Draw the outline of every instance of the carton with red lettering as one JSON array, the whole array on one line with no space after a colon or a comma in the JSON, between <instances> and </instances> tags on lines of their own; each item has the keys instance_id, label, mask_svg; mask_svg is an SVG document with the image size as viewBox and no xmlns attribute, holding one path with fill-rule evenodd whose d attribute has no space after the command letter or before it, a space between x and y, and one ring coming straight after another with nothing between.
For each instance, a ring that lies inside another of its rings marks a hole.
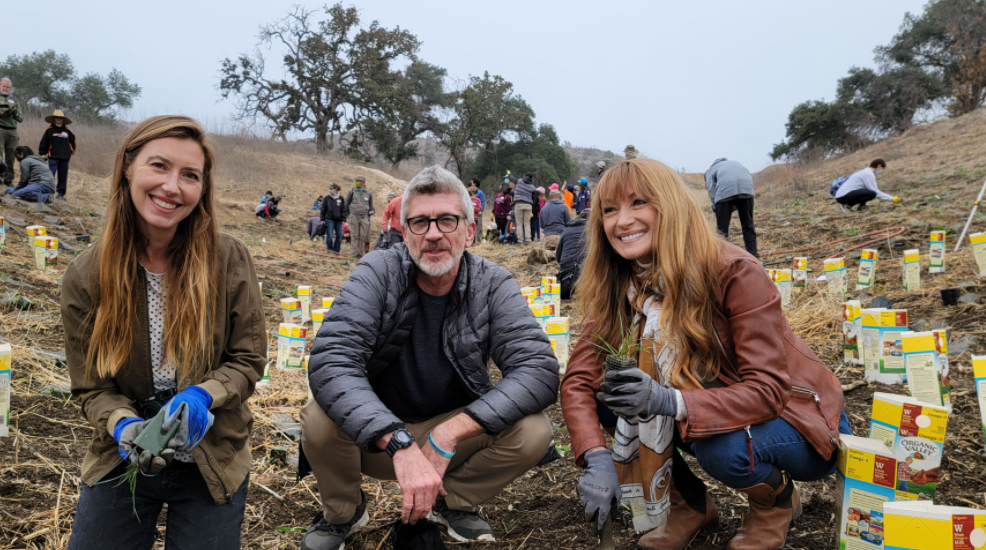
<instances>
[{"instance_id":1,"label":"carton with red lettering","mask_svg":"<svg viewBox=\"0 0 986 550\"><path fill-rule=\"evenodd\" d=\"M883 546L883 504L896 500L897 462L892 452L878 440L840 434L840 444L835 494L837 511L839 550L873 550Z\"/></svg>"},{"instance_id":2,"label":"carton with red lettering","mask_svg":"<svg viewBox=\"0 0 986 550\"><path fill-rule=\"evenodd\" d=\"M958 507L935 505L927 501L895 502L884 504L885 550L979 550L986 549L986 510Z\"/></svg>"}]
</instances>

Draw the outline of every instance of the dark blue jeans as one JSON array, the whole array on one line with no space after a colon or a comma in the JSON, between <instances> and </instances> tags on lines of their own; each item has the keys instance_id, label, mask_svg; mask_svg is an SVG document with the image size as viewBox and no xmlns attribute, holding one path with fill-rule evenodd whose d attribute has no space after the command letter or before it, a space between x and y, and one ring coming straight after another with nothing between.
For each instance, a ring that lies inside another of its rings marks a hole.
<instances>
[{"instance_id":1,"label":"dark blue jeans","mask_svg":"<svg viewBox=\"0 0 986 550\"><path fill-rule=\"evenodd\" d=\"M328 251L340 252L340 249L342 237L342 220L325 220L325 231L327 247Z\"/></svg>"},{"instance_id":2,"label":"dark blue jeans","mask_svg":"<svg viewBox=\"0 0 986 550\"><path fill-rule=\"evenodd\" d=\"M821 457L801 434L783 419L779 418L773 421L752 426L749 435L742 429L687 443L682 442L676 428L674 444L682 451L694 455L705 472L728 487L739 489L749 488L766 481L773 466L788 473L792 479L804 482L822 480L835 472L837 465L836 453L828 461ZM847 416L843 411L839 424L839 433L851 434L851 429ZM752 438L752 457L749 445Z\"/></svg>"},{"instance_id":3,"label":"dark blue jeans","mask_svg":"<svg viewBox=\"0 0 986 550\"><path fill-rule=\"evenodd\" d=\"M532 240L540 240L541 236L539 216L535 216L531 218L531 228Z\"/></svg>"},{"instance_id":4,"label":"dark blue jeans","mask_svg":"<svg viewBox=\"0 0 986 550\"><path fill-rule=\"evenodd\" d=\"M65 159L49 159L48 162L49 167L53 174L57 176L57 183L56 190L58 195L64 197L67 190L67 179L69 168L69 160Z\"/></svg>"},{"instance_id":5,"label":"dark blue jeans","mask_svg":"<svg viewBox=\"0 0 986 550\"><path fill-rule=\"evenodd\" d=\"M230 503L216 505L196 464L174 463L156 476L138 476L136 496L132 495L128 484L118 479L126 471L122 464L93 487L83 486L69 542L69 550L99 549L106 550L128 550L151 549L157 532L157 520L164 503L168 504L166 539L166 548L181 550L189 549L230 550L239 549L249 477L233 495Z\"/></svg>"}]
</instances>

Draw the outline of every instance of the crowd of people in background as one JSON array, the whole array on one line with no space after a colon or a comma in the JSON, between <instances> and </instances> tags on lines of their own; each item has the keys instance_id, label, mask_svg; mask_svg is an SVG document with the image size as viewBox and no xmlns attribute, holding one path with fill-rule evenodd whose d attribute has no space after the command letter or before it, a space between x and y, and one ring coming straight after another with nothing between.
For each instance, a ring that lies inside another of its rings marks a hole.
<instances>
[{"instance_id":1,"label":"crowd of people in background","mask_svg":"<svg viewBox=\"0 0 986 550\"><path fill-rule=\"evenodd\" d=\"M12 95L12 82L6 76L0 80L0 175L0 182L7 186L6 193L26 201L47 203L54 199L66 200L69 163L77 148L75 135L68 127L73 121L58 109L43 119L49 124L40 140L37 154L28 146L21 146L18 125L24 121L24 109ZM15 176L14 169L19 164L20 178L16 186L11 188ZM39 164L50 174L45 175L38 168Z\"/></svg>"}]
</instances>

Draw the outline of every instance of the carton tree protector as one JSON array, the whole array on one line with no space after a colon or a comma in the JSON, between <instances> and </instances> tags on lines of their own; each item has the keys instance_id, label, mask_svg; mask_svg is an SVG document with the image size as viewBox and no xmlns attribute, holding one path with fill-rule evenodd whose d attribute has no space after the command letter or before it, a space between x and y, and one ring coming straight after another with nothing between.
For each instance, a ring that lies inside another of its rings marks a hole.
<instances>
[{"instance_id":1,"label":"carton tree protector","mask_svg":"<svg viewBox=\"0 0 986 550\"><path fill-rule=\"evenodd\" d=\"M904 259L903 282L904 290L909 291L919 290L921 287L920 254L918 249L910 249L904 251Z\"/></svg>"},{"instance_id":2,"label":"carton tree protector","mask_svg":"<svg viewBox=\"0 0 986 550\"><path fill-rule=\"evenodd\" d=\"M303 322L303 315L301 307L301 301L296 298L282 298L281 303L282 315L284 323L301 325Z\"/></svg>"},{"instance_id":3,"label":"carton tree protector","mask_svg":"<svg viewBox=\"0 0 986 550\"><path fill-rule=\"evenodd\" d=\"M545 324L545 330L548 336L560 367L560 374L563 376L567 368L567 363L569 359L570 330L569 317L553 317L548 319Z\"/></svg>"},{"instance_id":4,"label":"carton tree protector","mask_svg":"<svg viewBox=\"0 0 986 550\"><path fill-rule=\"evenodd\" d=\"M12 351L10 343L0 343L0 437L5 437L9 436L10 417L11 409L11 380Z\"/></svg>"},{"instance_id":5,"label":"carton tree protector","mask_svg":"<svg viewBox=\"0 0 986 550\"><path fill-rule=\"evenodd\" d=\"M298 298L301 303L302 315L302 321L306 323L312 320L311 313L311 286L304 285L297 287L297 292Z\"/></svg>"},{"instance_id":6,"label":"carton tree protector","mask_svg":"<svg viewBox=\"0 0 986 550\"><path fill-rule=\"evenodd\" d=\"M862 317L863 343L865 348L863 355L865 363L865 380L888 384L900 384L906 372L903 359L903 350L900 336L908 330L907 310L891 310L880 308L861 309Z\"/></svg>"},{"instance_id":7,"label":"carton tree protector","mask_svg":"<svg viewBox=\"0 0 986 550\"><path fill-rule=\"evenodd\" d=\"M883 545L883 505L896 499L898 494L896 490L898 464L893 452L878 440L842 434L840 438L840 445L835 495L839 520L839 548L843 550L859 550L877 548Z\"/></svg>"},{"instance_id":8,"label":"carton tree protector","mask_svg":"<svg viewBox=\"0 0 986 550\"><path fill-rule=\"evenodd\" d=\"M546 329L547 320L557 315L558 311L553 304L536 303L529 306L538 323L542 329Z\"/></svg>"},{"instance_id":9,"label":"carton tree protector","mask_svg":"<svg viewBox=\"0 0 986 550\"><path fill-rule=\"evenodd\" d=\"M313 324L313 328L312 333L313 337L317 337L317 335L324 321L324 317L328 309L323 308L319 309L315 309L311 311Z\"/></svg>"},{"instance_id":10,"label":"carton tree protector","mask_svg":"<svg viewBox=\"0 0 986 550\"><path fill-rule=\"evenodd\" d=\"M792 278L794 292L800 292L805 290L807 285L807 265L808 259L805 257L796 257L793 261Z\"/></svg>"},{"instance_id":11,"label":"carton tree protector","mask_svg":"<svg viewBox=\"0 0 986 550\"><path fill-rule=\"evenodd\" d=\"M58 251L58 238L46 235L44 236L38 236L34 237L35 266L38 270L47 271L51 271L57 269Z\"/></svg>"},{"instance_id":12,"label":"carton tree protector","mask_svg":"<svg viewBox=\"0 0 986 550\"><path fill-rule=\"evenodd\" d=\"M327 310L331 308L334 302L334 297L323 297L322 300L322 309L323 309Z\"/></svg>"},{"instance_id":13,"label":"carton tree protector","mask_svg":"<svg viewBox=\"0 0 986 550\"><path fill-rule=\"evenodd\" d=\"M903 501L888 502L884 506L885 549L890 550L980 550L986 547L986 510L962 507L940 506L927 501Z\"/></svg>"},{"instance_id":14,"label":"carton tree protector","mask_svg":"<svg viewBox=\"0 0 986 550\"><path fill-rule=\"evenodd\" d=\"M280 323L278 333L278 352L276 365L278 369L302 369L305 351L307 332L308 328L298 324Z\"/></svg>"},{"instance_id":15,"label":"carton tree protector","mask_svg":"<svg viewBox=\"0 0 986 550\"><path fill-rule=\"evenodd\" d=\"M540 286L536 287L522 287L520 290L522 295L526 297L528 304L538 304L542 303L542 294L541 287Z\"/></svg>"},{"instance_id":16,"label":"carton tree protector","mask_svg":"<svg viewBox=\"0 0 986 550\"><path fill-rule=\"evenodd\" d=\"M843 360L845 364L865 365L862 331L862 315L861 302L858 300L849 300L843 304L842 310L843 314L842 318L843 344Z\"/></svg>"},{"instance_id":17,"label":"carton tree protector","mask_svg":"<svg viewBox=\"0 0 986 550\"><path fill-rule=\"evenodd\" d=\"M908 388L910 395L921 402L947 407L944 397L946 393L944 389L942 371L937 351L936 338L934 332L904 332L901 337Z\"/></svg>"},{"instance_id":18,"label":"carton tree protector","mask_svg":"<svg viewBox=\"0 0 986 550\"><path fill-rule=\"evenodd\" d=\"M892 450L898 462L897 489L900 494L897 499L922 500L933 500L940 480L940 470L949 413L945 407L921 402L911 397L877 392L874 396L869 437L879 440Z\"/></svg>"},{"instance_id":19,"label":"carton tree protector","mask_svg":"<svg viewBox=\"0 0 986 550\"><path fill-rule=\"evenodd\" d=\"M980 413L984 439L986 439L986 355L972 355L973 373Z\"/></svg>"},{"instance_id":20,"label":"carton tree protector","mask_svg":"<svg viewBox=\"0 0 986 550\"><path fill-rule=\"evenodd\" d=\"M941 379L943 404L947 408L951 411L951 394L950 371L950 364L948 356L948 342L950 334L950 330L946 329L934 329L932 332L934 336L936 351L936 357L938 361Z\"/></svg>"},{"instance_id":21,"label":"carton tree protector","mask_svg":"<svg viewBox=\"0 0 986 550\"><path fill-rule=\"evenodd\" d=\"M970 242L977 265L980 277L986 277L986 233L976 233L970 235Z\"/></svg>"},{"instance_id":22,"label":"carton tree protector","mask_svg":"<svg viewBox=\"0 0 986 550\"><path fill-rule=\"evenodd\" d=\"M878 251L874 249L865 249L861 251L860 264L857 279L856 289L858 290L870 288L875 280L876 264L878 257Z\"/></svg>"},{"instance_id":23,"label":"carton tree protector","mask_svg":"<svg viewBox=\"0 0 986 550\"><path fill-rule=\"evenodd\" d=\"M5 218L0 214L0 254L3 248L6 244L6 233Z\"/></svg>"},{"instance_id":24,"label":"carton tree protector","mask_svg":"<svg viewBox=\"0 0 986 550\"><path fill-rule=\"evenodd\" d=\"M945 249L946 231L932 231L930 235L929 273L940 273L945 272Z\"/></svg>"},{"instance_id":25,"label":"carton tree protector","mask_svg":"<svg viewBox=\"0 0 986 550\"><path fill-rule=\"evenodd\" d=\"M846 278L846 267L845 258L830 258L824 260L824 269L830 295L839 299L840 301L844 299L848 291L848 284Z\"/></svg>"},{"instance_id":26,"label":"carton tree protector","mask_svg":"<svg viewBox=\"0 0 986 550\"><path fill-rule=\"evenodd\" d=\"M792 301L793 286L792 283L792 270L788 269L780 269L775 272L777 286L781 296L781 301L782 307L786 307L790 305Z\"/></svg>"}]
</instances>

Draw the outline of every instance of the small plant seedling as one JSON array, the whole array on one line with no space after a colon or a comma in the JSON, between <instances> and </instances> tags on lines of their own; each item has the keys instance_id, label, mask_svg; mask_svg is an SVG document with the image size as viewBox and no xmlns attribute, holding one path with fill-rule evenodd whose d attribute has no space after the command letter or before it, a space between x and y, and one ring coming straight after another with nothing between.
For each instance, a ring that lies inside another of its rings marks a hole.
<instances>
[{"instance_id":1,"label":"small plant seedling","mask_svg":"<svg viewBox=\"0 0 986 550\"><path fill-rule=\"evenodd\" d=\"M132 504L134 516L139 520L136 508L136 493L137 477L139 474L139 467L136 462L130 462L126 471L120 479L119 485L126 483L130 490L132 498Z\"/></svg>"}]
</instances>

